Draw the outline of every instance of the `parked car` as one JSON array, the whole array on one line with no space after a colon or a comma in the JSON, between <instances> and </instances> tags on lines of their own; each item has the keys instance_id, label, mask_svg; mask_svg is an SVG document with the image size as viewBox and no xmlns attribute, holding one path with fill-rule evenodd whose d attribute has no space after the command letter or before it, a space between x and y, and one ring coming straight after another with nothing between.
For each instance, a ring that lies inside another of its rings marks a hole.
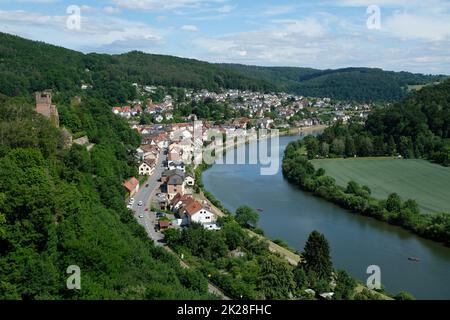
<instances>
[{"instance_id":1,"label":"parked car","mask_svg":"<svg viewBox=\"0 0 450 320\"><path fill-rule=\"evenodd\" d=\"M141 219L145 217L142 215L140 215L139 218L141 218Z\"/></svg>"},{"instance_id":2,"label":"parked car","mask_svg":"<svg viewBox=\"0 0 450 320\"><path fill-rule=\"evenodd\" d=\"M158 218L160 218L165 217L165 213L159 212L156 214L157 219Z\"/></svg>"}]
</instances>

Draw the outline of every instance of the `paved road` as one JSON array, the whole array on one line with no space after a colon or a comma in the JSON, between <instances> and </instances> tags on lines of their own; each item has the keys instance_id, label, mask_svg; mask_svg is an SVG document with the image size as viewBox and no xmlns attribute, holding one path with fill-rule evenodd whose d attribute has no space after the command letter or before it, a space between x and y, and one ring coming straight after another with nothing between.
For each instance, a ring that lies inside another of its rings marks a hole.
<instances>
[{"instance_id":1,"label":"paved road","mask_svg":"<svg viewBox=\"0 0 450 320\"><path fill-rule=\"evenodd\" d=\"M159 180L164 170L163 163L166 159L163 151L161 151L158 162L153 175L149 177L145 184L141 187L140 191L134 196L135 200L132 209L134 211L134 215L138 222L144 227L148 234L151 239L153 239L156 245L162 245L161 240L163 239L163 235L155 229L157 221L155 214L151 212L151 202L152 198L155 194L159 188L160 184ZM138 205L141 200L144 205L140 206ZM146 208L149 211L145 211ZM144 218L140 218L141 215Z\"/></svg>"},{"instance_id":2,"label":"paved road","mask_svg":"<svg viewBox=\"0 0 450 320\"><path fill-rule=\"evenodd\" d=\"M154 241L156 246L162 246L167 250L178 256L169 248L164 246L162 241L163 237L162 233L156 231L156 227L157 221L155 213L151 211L151 202L152 198L160 187L160 182L158 181L161 177L162 173L165 169L162 163L166 160L166 156L162 150L154 173L145 183L134 197L135 200L132 209L134 212L134 216L137 220L139 224L143 226L150 238ZM208 291L223 298L225 300L230 300L221 290L209 282L208 283ZM181 266L185 268L190 268L183 260L179 259ZM144 205L140 206L138 205L141 200ZM143 215L143 219L139 217Z\"/></svg>"}]
</instances>

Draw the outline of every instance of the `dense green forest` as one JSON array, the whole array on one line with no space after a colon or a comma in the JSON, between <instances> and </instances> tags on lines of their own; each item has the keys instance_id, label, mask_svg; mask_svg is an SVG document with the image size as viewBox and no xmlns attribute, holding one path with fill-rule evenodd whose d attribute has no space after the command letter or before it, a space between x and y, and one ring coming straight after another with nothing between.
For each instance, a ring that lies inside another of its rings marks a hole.
<instances>
[{"instance_id":1,"label":"dense green forest","mask_svg":"<svg viewBox=\"0 0 450 320\"><path fill-rule=\"evenodd\" d=\"M400 102L387 107L376 109L363 124L355 121L348 124L338 123L331 127L326 129L323 134L316 138L310 138L305 146L310 159L321 157L325 158L330 157L377 156L393 156L400 155L405 158L424 158L446 166L450 165L450 79L439 85L424 88Z\"/></svg>"},{"instance_id":2,"label":"dense green forest","mask_svg":"<svg viewBox=\"0 0 450 320\"><path fill-rule=\"evenodd\" d=\"M317 137L310 136L301 141L288 145L283 162L283 173L288 180L304 189L353 211L401 226L424 237L450 245L450 213L423 214L414 200L403 201L398 195L392 193L387 200L378 200L371 197L370 186L361 186L352 180L345 189L337 185L334 179L326 175L325 169L316 170L309 160L317 158L367 156L395 156L400 155L406 158L424 158L446 166L450 165L450 79L440 85L425 88L397 104L375 110L368 118L365 124L354 122L347 124L338 123L327 129Z\"/></svg>"},{"instance_id":3,"label":"dense green forest","mask_svg":"<svg viewBox=\"0 0 450 320\"><path fill-rule=\"evenodd\" d=\"M135 91L131 84L136 82L140 84L215 90L222 88L245 89L259 91L284 91L309 96L327 97L345 100L374 101L395 101L405 96L407 85L425 84L442 79L441 76L418 75L405 72L387 72L379 69L353 68L334 70L319 70L303 68L272 68L232 65L215 64L189 59L135 52L119 55L93 54L84 54L71 50L6 34L0 32L0 93L10 96L20 96L37 90L52 89L63 91L79 92L82 84L93 85L92 94L111 103L122 102L135 97Z\"/></svg>"},{"instance_id":4,"label":"dense green forest","mask_svg":"<svg viewBox=\"0 0 450 320\"><path fill-rule=\"evenodd\" d=\"M207 292L207 280L201 273L181 268L177 259L162 249L155 247L124 204L125 195L122 185L123 180L137 173L127 150L139 144L139 136L121 119L112 115L107 103L86 97L80 106L72 106L66 96L55 96L60 110L61 124L73 132L84 132L95 145L91 151L76 145L71 148L64 148L64 136L61 130L52 126L48 120L35 112L31 103L25 98L9 98L0 95L0 299L193 299L212 298ZM67 268L72 265L80 266L81 273L81 290L70 290L66 289Z\"/></svg>"},{"instance_id":5,"label":"dense green forest","mask_svg":"<svg viewBox=\"0 0 450 320\"><path fill-rule=\"evenodd\" d=\"M362 68L348 68L333 70L319 70L308 68L276 67L263 67L239 65L222 65L231 70L240 71L249 76L253 76L271 83L274 83L280 90L305 96L318 97L328 97L340 100L373 101L396 101L401 99L407 95L407 86L419 83L428 83L442 80L443 76L437 76L417 74L405 72L398 72L384 71L380 69Z\"/></svg>"}]
</instances>

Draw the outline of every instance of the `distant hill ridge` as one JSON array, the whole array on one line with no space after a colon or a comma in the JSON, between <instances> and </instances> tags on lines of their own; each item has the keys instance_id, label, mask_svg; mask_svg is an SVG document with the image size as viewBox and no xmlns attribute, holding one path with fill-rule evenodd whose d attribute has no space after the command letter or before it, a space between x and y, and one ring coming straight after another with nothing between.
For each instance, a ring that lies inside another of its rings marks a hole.
<instances>
[{"instance_id":1,"label":"distant hill ridge","mask_svg":"<svg viewBox=\"0 0 450 320\"><path fill-rule=\"evenodd\" d=\"M407 95L407 85L421 85L443 80L443 75L426 75L403 72L395 72L366 68L349 68L333 70L319 70L308 68L284 67L262 67L231 64L217 64L170 56L148 54L136 51L118 55L96 54L86 54L41 42L28 40L20 37L0 32L0 93L10 96L22 95L49 88L68 91L79 91L82 83L91 84L99 95L112 101L121 102L133 96L133 89L131 83L136 82L141 84L170 86L214 90L221 88L230 88L260 91L284 91L307 96L328 97L343 100L374 101L397 101Z\"/></svg>"}]
</instances>

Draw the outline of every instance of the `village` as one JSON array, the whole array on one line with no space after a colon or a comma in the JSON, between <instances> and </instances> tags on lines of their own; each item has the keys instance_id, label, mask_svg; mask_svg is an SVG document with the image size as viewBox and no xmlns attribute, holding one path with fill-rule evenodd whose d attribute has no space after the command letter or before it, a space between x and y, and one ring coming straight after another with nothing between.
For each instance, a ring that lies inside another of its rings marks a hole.
<instances>
[{"instance_id":1,"label":"village","mask_svg":"<svg viewBox=\"0 0 450 320\"><path fill-rule=\"evenodd\" d=\"M193 137L194 123L182 123L170 125L132 125L142 136L142 143L135 153L136 160L139 164L139 178L132 178L123 184L130 196L128 207L136 212L138 218L147 219L148 215L152 215L149 228L154 228L157 233L168 228L178 228L186 226L193 222L201 224L207 230L220 230L216 223L217 213L213 211L206 201L200 201L194 197L195 178L193 172L192 160L196 142L198 146L203 146L203 139L196 141ZM141 186L139 181L143 181L144 176L145 186ZM144 193L143 199L135 199L137 195L142 197ZM150 233L154 235L153 229Z\"/></svg>"},{"instance_id":2,"label":"village","mask_svg":"<svg viewBox=\"0 0 450 320\"><path fill-rule=\"evenodd\" d=\"M118 116L126 118L131 127L141 134L141 145L134 152L140 177L134 177L124 183L129 199L128 206L142 222L154 239L162 239L161 231L171 228L180 228L193 223L199 223L207 230L221 230L217 223L218 213L213 210L206 200L196 199L194 192L195 182L193 161L196 151L208 145L219 143L210 139L209 132L213 131L227 137L234 136L244 137L256 135L256 129L279 130L297 128L309 128L317 126L325 126L338 121L346 122L353 117L366 117L371 109L370 105L364 104L336 103L327 98L306 98L284 93L274 93L270 94L236 90L225 90L220 93L206 91L183 90L183 102L166 93L160 103L154 103L151 97L158 90L167 92L157 87L141 86L134 84L143 99L130 101L129 105L112 107L112 112ZM209 100L220 102L226 102L230 108L245 111L246 116L235 118L219 123L198 118L194 113L181 119L175 115L180 104ZM152 116L152 124L140 121L145 114ZM138 194L144 198L135 200Z\"/></svg>"},{"instance_id":3,"label":"village","mask_svg":"<svg viewBox=\"0 0 450 320\"><path fill-rule=\"evenodd\" d=\"M130 101L130 106L112 107L112 112L118 116L126 118L130 126L141 135L141 144L136 150L132 150L138 168L139 176L133 177L123 184L128 194L128 208L134 211L138 219L146 219L149 214L153 214L152 221L146 221L146 228L158 232L171 228L180 228L193 223L199 223L207 230L221 230L217 223L218 212L213 210L206 200L196 199L194 191L196 182L194 175L196 151L201 150L208 145L216 148L223 145L222 139L211 141L210 132L214 132L224 137L239 138L256 137L258 129L276 129L281 131L284 127L277 124L281 117L286 121L299 114L325 114L334 108L333 117L330 121L323 121L317 117L305 119L287 125L287 129L296 128L308 128L328 125L337 121L347 122L353 117L366 117L372 106L364 104L356 106L349 104L334 104L329 98L317 99L309 99L283 93L271 94L234 90L229 90L219 93L202 90L198 92L191 90L184 91L184 99L191 101L201 101L206 99L229 102L231 108L246 110L248 116L231 119L222 123L200 119L194 114L187 116L180 122L173 116L178 105L173 96L165 95L161 103L152 103L151 93L162 88L152 87L140 87L134 84L139 92L144 91L148 93L143 95L147 104L144 108L141 100ZM36 93L36 111L51 119L58 127L59 121L58 109L52 103L50 91ZM75 139L67 131L65 144L69 147L73 144L85 145L89 151L93 146L85 135ZM153 115L154 123L144 124L140 120L143 114ZM268 111L276 115L275 119L265 116ZM136 196L142 198L135 201Z\"/></svg>"},{"instance_id":4,"label":"village","mask_svg":"<svg viewBox=\"0 0 450 320\"><path fill-rule=\"evenodd\" d=\"M223 90L219 93L206 90L195 91L191 89L180 89L177 93L177 97L171 95L167 88L134 85L140 97L125 106L116 106L111 110L116 114L129 119L138 119L143 115L150 115L154 123L172 123L195 120L200 117L196 114L180 115L179 110L187 105L208 102L220 103L233 112L242 116L224 120L221 125L225 127L237 126L243 128L251 127L285 129L296 127L305 127L322 124L330 124L340 120L345 122L354 117L366 118L373 108L373 104L335 101L329 98L313 98L294 95L286 93L266 93L231 89Z\"/></svg>"}]
</instances>

